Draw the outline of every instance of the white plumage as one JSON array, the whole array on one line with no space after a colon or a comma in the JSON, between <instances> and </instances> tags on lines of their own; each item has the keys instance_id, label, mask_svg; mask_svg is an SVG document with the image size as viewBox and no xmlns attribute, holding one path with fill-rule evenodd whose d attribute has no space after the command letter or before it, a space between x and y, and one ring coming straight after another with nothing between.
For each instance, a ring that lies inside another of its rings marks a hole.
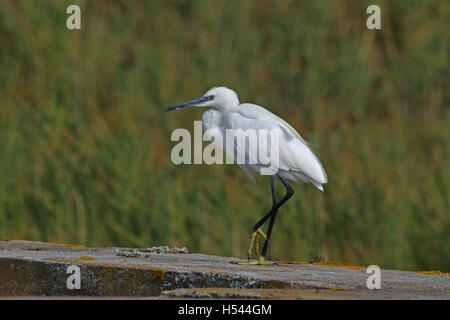
<instances>
[{"instance_id":1,"label":"white plumage","mask_svg":"<svg viewBox=\"0 0 450 320\"><path fill-rule=\"evenodd\" d=\"M269 168L268 164L263 164L249 152L248 148L242 148L245 144L246 134L236 134L236 141L226 141L226 130L242 129L243 131L254 130L257 136L261 129L265 129L269 132L277 129L279 133L279 142L278 146L279 158L278 165L275 169L279 176L290 180L310 182L323 192L322 184L327 183L327 175L321 163L298 132L284 120L262 107L254 104L246 103L240 104L236 93L232 90L225 87L213 87L203 97L166 109L166 111L173 110L189 106L210 107L202 116L202 124L207 136L211 137L221 133L224 138L222 144L218 143L218 147L227 151L227 156L233 158L226 146L227 143L232 143L232 149L236 155L236 160L243 156L247 161L238 165L254 180L253 171L260 173L262 168ZM267 145L259 143L258 148L270 148L270 141Z\"/></svg>"}]
</instances>

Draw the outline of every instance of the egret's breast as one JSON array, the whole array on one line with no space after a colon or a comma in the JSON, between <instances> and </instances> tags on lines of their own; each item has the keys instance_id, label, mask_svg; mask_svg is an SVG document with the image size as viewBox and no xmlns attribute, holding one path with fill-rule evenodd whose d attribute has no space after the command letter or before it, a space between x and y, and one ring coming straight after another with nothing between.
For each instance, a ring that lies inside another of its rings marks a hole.
<instances>
[{"instance_id":1,"label":"egret's breast","mask_svg":"<svg viewBox=\"0 0 450 320\"><path fill-rule=\"evenodd\" d=\"M217 110L212 108L203 113L202 118L202 122L203 130L207 131L206 130L214 128L222 128L224 124L224 118L221 112Z\"/></svg>"}]
</instances>

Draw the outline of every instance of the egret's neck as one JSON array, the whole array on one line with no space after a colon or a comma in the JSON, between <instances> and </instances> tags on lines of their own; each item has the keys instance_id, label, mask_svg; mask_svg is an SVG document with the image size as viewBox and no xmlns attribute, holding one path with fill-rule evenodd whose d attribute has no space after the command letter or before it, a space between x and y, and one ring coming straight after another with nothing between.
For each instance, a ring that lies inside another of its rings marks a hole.
<instances>
[{"instance_id":1,"label":"egret's neck","mask_svg":"<svg viewBox=\"0 0 450 320\"><path fill-rule=\"evenodd\" d=\"M224 117L223 112L218 110L219 109L211 108L209 109L203 113L202 118L202 122L203 130L207 131L206 130L214 128L219 128L223 127L224 123Z\"/></svg>"}]
</instances>

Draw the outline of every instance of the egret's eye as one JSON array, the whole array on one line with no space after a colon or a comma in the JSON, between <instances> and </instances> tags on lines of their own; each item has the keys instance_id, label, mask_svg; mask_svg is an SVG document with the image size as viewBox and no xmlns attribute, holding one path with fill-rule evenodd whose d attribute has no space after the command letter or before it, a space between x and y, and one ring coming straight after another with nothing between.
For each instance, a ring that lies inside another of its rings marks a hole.
<instances>
[{"instance_id":1,"label":"egret's eye","mask_svg":"<svg viewBox=\"0 0 450 320\"><path fill-rule=\"evenodd\" d=\"M215 97L215 95L210 95L209 98L209 100L213 100Z\"/></svg>"}]
</instances>

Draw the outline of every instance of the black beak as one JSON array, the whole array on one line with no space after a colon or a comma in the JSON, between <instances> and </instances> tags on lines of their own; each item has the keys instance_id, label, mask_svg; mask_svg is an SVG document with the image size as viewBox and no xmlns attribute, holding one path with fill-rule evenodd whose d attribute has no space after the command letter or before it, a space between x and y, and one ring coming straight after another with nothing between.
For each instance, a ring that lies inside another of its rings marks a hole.
<instances>
[{"instance_id":1,"label":"black beak","mask_svg":"<svg viewBox=\"0 0 450 320\"><path fill-rule=\"evenodd\" d=\"M165 109L164 112L181 109L182 108L190 106L193 106L200 103L210 100L211 99L207 96L203 96L205 97L198 98L187 102L170 107Z\"/></svg>"}]
</instances>

